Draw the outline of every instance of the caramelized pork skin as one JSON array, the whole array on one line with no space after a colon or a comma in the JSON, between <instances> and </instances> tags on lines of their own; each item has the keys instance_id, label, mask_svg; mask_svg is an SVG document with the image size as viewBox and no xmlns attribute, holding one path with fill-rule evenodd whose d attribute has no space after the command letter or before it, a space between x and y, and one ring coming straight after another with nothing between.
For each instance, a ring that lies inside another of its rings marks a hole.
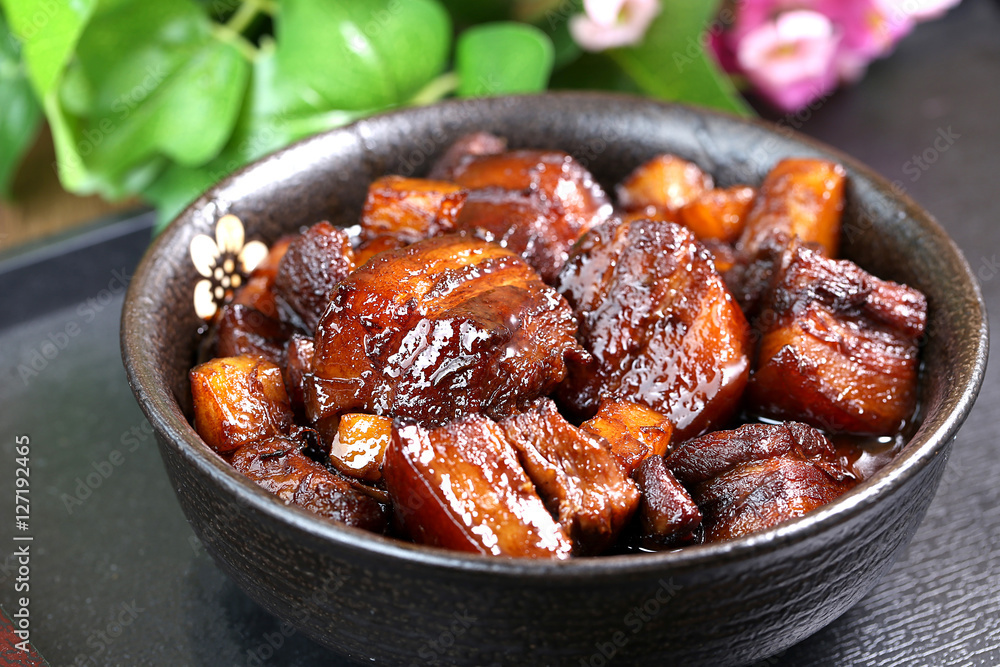
<instances>
[{"instance_id":1,"label":"caramelized pork skin","mask_svg":"<svg viewBox=\"0 0 1000 667\"><path fill-rule=\"evenodd\" d=\"M552 400L543 399L536 405L500 422L500 426L517 451L521 464L548 507L573 541L575 554L599 554L612 545L639 505L639 490L618 464L603 439L568 423L560 414Z\"/></svg>"},{"instance_id":2,"label":"caramelized pork skin","mask_svg":"<svg viewBox=\"0 0 1000 667\"><path fill-rule=\"evenodd\" d=\"M704 515L705 539L709 542L725 541L770 528L803 515L834 500L851 488L855 482L849 478L837 479L812 463L793 456L780 456L739 465L727 472L700 485L694 494L694 498Z\"/></svg>"},{"instance_id":3,"label":"caramelized pork skin","mask_svg":"<svg viewBox=\"0 0 1000 667\"><path fill-rule=\"evenodd\" d=\"M592 230L578 243L560 276L558 286L578 317L580 341L593 357L591 364L570 360L567 378L557 391L562 405L577 419L595 415L602 397L609 396L641 403L665 415L677 430L676 438L692 437L726 421L736 410L749 373L747 326L744 318L715 269L711 255L686 228L670 222L639 220L616 225L609 223Z\"/></svg>"},{"instance_id":4,"label":"caramelized pork skin","mask_svg":"<svg viewBox=\"0 0 1000 667\"><path fill-rule=\"evenodd\" d=\"M782 160L769 172L759 190L752 208L747 216L745 228L737 245L746 257L753 256L768 239L783 238L787 241L797 238L806 244L816 243L828 257L836 257L839 247L841 213L844 205L845 170L839 164L817 159L800 158Z\"/></svg>"},{"instance_id":5,"label":"caramelized pork skin","mask_svg":"<svg viewBox=\"0 0 1000 667\"><path fill-rule=\"evenodd\" d=\"M244 355L259 356L267 359L281 366L285 366L285 346L294 331L293 327L266 315L257 309L237 303L231 303L223 308L217 324L216 336L216 354L220 357L232 357Z\"/></svg>"},{"instance_id":6,"label":"caramelized pork skin","mask_svg":"<svg viewBox=\"0 0 1000 667\"><path fill-rule=\"evenodd\" d=\"M582 429L604 438L609 443L611 452L627 475L631 476L645 459L652 456L662 457L667 452L673 431L673 426L665 416L643 405L624 400L613 400L605 398L600 404L599 410L595 416L581 425Z\"/></svg>"},{"instance_id":7,"label":"caramelized pork skin","mask_svg":"<svg viewBox=\"0 0 1000 667\"><path fill-rule=\"evenodd\" d=\"M565 359L586 359L586 353L575 340L575 322L565 301L516 255L496 245L469 237L436 237L378 255L339 284L317 330L312 375L306 382L306 408L312 422L346 411L361 411L391 417L406 417L427 425L441 424L464 415L482 412L497 419L549 392L565 375Z\"/></svg>"},{"instance_id":8,"label":"caramelized pork skin","mask_svg":"<svg viewBox=\"0 0 1000 667\"><path fill-rule=\"evenodd\" d=\"M226 358L217 358L194 367L189 373L195 415L194 426L202 438L215 452L228 453L248 443L287 433L292 425L293 417L279 366L261 357L239 356Z\"/></svg>"},{"instance_id":9,"label":"caramelized pork skin","mask_svg":"<svg viewBox=\"0 0 1000 667\"><path fill-rule=\"evenodd\" d=\"M655 157L635 169L617 188L618 203L627 211L635 211L649 207L662 210L673 211L679 210L713 188L712 178L693 163L673 155L665 154Z\"/></svg>"},{"instance_id":10,"label":"caramelized pork skin","mask_svg":"<svg viewBox=\"0 0 1000 667\"><path fill-rule=\"evenodd\" d=\"M684 486L680 484L666 465L662 456L650 456L642 462L633 477L641 490L641 502L639 512L641 535L641 543L648 548L663 546L679 546L696 540L703 517L698 507Z\"/></svg>"},{"instance_id":11,"label":"caramelized pork skin","mask_svg":"<svg viewBox=\"0 0 1000 667\"><path fill-rule=\"evenodd\" d=\"M284 370L284 379L287 392L292 406L297 410L301 410L304 405L304 384L306 375L310 373L314 349L314 339L295 333L288 340L285 350L286 364Z\"/></svg>"},{"instance_id":12,"label":"caramelized pork skin","mask_svg":"<svg viewBox=\"0 0 1000 667\"><path fill-rule=\"evenodd\" d=\"M387 525L386 512L379 503L369 496L357 490L346 480L331 472L302 453L300 442L291 438L281 436L246 443L236 451L231 462L234 468L265 489L276 495L287 504L294 504L309 510L327 519L375 532L384 532Z\"/></svg>"},{"instance_id":13,"label":"caramelized pork skin","mask_svg":"<svg viewBox=\"0 0 1000 667\"><path fill-rule=\"evenodd\" d=\"M704 514L705 537L709 542L730 539L768 528L803 514L835 499L852 487L857 482L827 438L819 431L805 424L788 422L780 424L747 424L730 431L717 431L680 444L665 458L665 464L679 481L692 490L694 499Z\"/></svg>"},{"instance_id":14,"label":"caramelized pork skin","mask_svg":"<svg viewBox=\"0 0 1000 667\"><path fill-rule=\"evenodd\" d=\"M797 457L827 471L837 479L845 479L846 473L838 458L834 447L821 432L810 426L796 422L785 422L777 425L755 423L743 425L734 430L713 432L681 443L675 447L665 459L666 465L681 483L693 487L743 464L757 462L780 456L790 456Z\"/></svg>"},{"instance_id":15,"label":"caramelized pork skin","mask_svg":"<svg viewBox=\"0 0 1000 667\"><path fill-rule=\"evenodd\" d=\"M463 136L450 146L436 163L429 174L430 179L451 181L456 171L464 161L474 156L493 155L505 152L507 145L506 140L495 135L485 132L477 132Z\"/></svg>"},{"instance_id":16,"label":"caramelized pork skin","mask_svg":"<svg viewBox=\"0 0 1000 667\"><path fill-rule=\"evenodd\" d=\"M831 432L882 435L895 434L914 413L918 394L919 342L926 324L926 300L918 290L874 277L847 260L831 260L794 242L787 248L776 271L775 283L754 323L761 336L757 364L747 392L748 407L760 415L778 419L798 419Z\"/></svg>"},{"instance_id":17,"label":"caramelized pork skin","mask_svg":"<svg viewBox=\"0 0 1000 667\"><path fill-rule=\"evenodd\" d=\"M570 555L571 543L561 527L553 520L520 463L516 452L499 425L482 415L475 415L429 430L414 424L396 424L385 458L383 476L398 519L408 535L417 542L463 551L503 556L565 559Z\"/></svg>"},{"instance_id":18,"label":"caramelized pork skin","mask_svg":"<svg viewBox=\"0 0 1000 667\"><path fill-rule=\"evenodd\" d=\"M371 183L361 217L362 238L369 240L382 236L393 236L403 245L453 231L458 217L468 193L460 187L450 182L394 176L385 176Z\"/></svg>"},{"instance_id":19,"label":"caramelized pork skin","mask_svg":"<svg viewBox=\"0 0 1000 667\"><path fill-rule=\"evenodd\" d=\"M452 178L458 185L470 190L493 188L515 191L534 195L538 201L550 207L566 230L576 230L577 237L595 225L607 219L612 210L608 197L589 172L580 163L565 152L521 149L493 155L471 156L463 160L454 171Z\"/></svg>"},{"instance_id":20,"label":"caramelized pork skin","mask_svg":"<svg viewBox=\"0 0 1000 667\"><path fill-rule=\"evenodd\" d=\"M457 228L487 241L494 242L518 254L550 284L554 282L569 255L569 251L585 229L579 223L579 218L562 215L559 208L533 193L492 188L471 191L458 220Z\"/></svg>"},{"instance_id":21,"label":"caramelized pork skin","mask_svg":"<svg viewBox=\"0 0 1000 667\"><path fill-rule=\"evenodd\" d=\"M735 186L728 188L718 188L705 191L680 209L680 222L690 229L700 241L716 241L728 244L734 243L740 238L756 195L756 189L746 186Z\"/></svg>"},{"instance_id":22,"label":"caramelized pork skin","mask_svg":"<svg viewBox=\"0 0 1000 667\"><path fill-rule=\"evenodd\" d=\"M284 319L300 323L307 333L313 332L329 301L332 289L354 269L353 251L348 234L344 230L334 227L328 222L320 222L307 230L293 241L281 261L274 285L278 305Z\"/></svg>"}]
</instances>

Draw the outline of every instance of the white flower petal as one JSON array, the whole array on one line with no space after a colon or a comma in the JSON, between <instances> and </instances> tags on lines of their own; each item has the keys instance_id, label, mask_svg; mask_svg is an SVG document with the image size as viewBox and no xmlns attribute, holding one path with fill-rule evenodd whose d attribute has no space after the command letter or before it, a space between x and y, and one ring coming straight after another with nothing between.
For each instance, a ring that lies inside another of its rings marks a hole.
<instances>
[{"instance_id":1,"label":"white flower petal","mask_svg":"<svg viewBox=\"0 0 1000 667\"><path fill-rule=\"evenodd\" d=\"M217 305L212 293L212 286L209 280L201 280L196 284L193 296L194 307L197 315L203 319L208 320L214 316L217 310Z\"/></svg>"},{"instance_id":2,"label":"white flower petal","mask_svg":"<svg viewBox=\"0 0 1000 667\"><path fill-rule=\"evenodd\" d=\"M240 219L233 214L227 214L218 220L216 224L216 238L221 252L229 252L236 254L240 252L243 246L244 240L244 228Z\"/></svg>"},{"instance_id":3,"label":"white flower petal","mask_svg":"<svg viewBox=\"0 0 1000 667\"><path fill-rule=\"evenodd\" d=\"M199 274L207 278L211 276L217 260L220 255L219 249L215 241L207 235L202 234L198 234L191 241L189 248L191 258L194 265Z\"/></svg>"},{"instance_id":4,"label":"white flower petal","mask_svg":"<svg viewBox=\"0 0 1000 667\"><path fill-rule=\"evenodd\" d=\"M269 253L268 247L263 243L259 241L249 241L239 254L239 258L243 272L248 274L254 270L266 257Z\"/></svg>"}]
</instances>

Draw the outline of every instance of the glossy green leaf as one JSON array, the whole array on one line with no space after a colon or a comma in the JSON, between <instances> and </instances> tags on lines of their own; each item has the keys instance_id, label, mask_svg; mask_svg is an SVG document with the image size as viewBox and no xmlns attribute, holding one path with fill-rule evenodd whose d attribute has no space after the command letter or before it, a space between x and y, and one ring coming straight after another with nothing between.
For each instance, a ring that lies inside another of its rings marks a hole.
<instances>
[{"instance_id":1,"label":"glossy green leaf","mask_svg":"<svg viewBox=\"0 0 1000 667\"><path fill-rule=\"evenodd\" d=\"M706 54L700 36L708 29L715 15L716 3L685 0L663 0L661 12L651 25L642 44L631 47L612 50L607 53L646 93L665 99L712 107L744 115L753 114L730 80Z\"/></svg>"},{"instance_id":2,"label":"glossy green leaf","mask_svg":"<svg viewBox=\"0 0 1000 667\"><path fill-rule=\"evenodd\" d=\"M459 38L456 50L456 68L459 78L458 95L464 97L498 95L541 91L545 88L552 70L554 51L552 43L548 36L536 27L525 24L512 22L500 22L474 27L464 32Z\"/></svg>"},{"instance_id":3,"label":"glossy green leaf","mask_svg":"<svg viewBox=\"0 0 1000 667\"><path fill-rule=\"evenodd\" d=\"M449 51L451 31L449 17L440 4L431 0L284 0L276 17L277 61L281 76L300 90L305 110L345 109L350 110L380 108L401 103L409 99L443 69Z\"/></svg>"},{"instance_id":4,"label":"glossy green leaf","mask_svg":"<svg viewBox=\"0 0 1000 667\"><path fill-rule=\"evenodd\" d=\"M200 165L216 156L231 136L245 93L250 64L235 45L217 39L204 12L190 0L173 0L169 2L126 2L95 15L79 43L79 65L91 87L89 110L80 128L81 152L90 170L113 177L160 154L185 165Z\"/></svg>"},{"instance_id":5,"label":"glossy green leaf","mask_svg":"<svg viewBox=\"0 0 1000 667\"><path fill-rule=\"evenodd\" d=\"M10 186L22 157L32 144L36 136L41 116L41 109L29 82L20 57L19 45L12 37L2 15L0 15L0 103L2 107L0 111L0 198L9 198Z\"/></svg>"},{"instance_id":6,"label":"glossy green leaf","mask_svg":"<svg viewBox=\"0 0 1000 667\"><path fill-rule=\"evenodd\" d=\"M255 61L246 100L230 140L218 156L204 165L193 167L171 164L142 194L157 207L157 233L208 188L241 167L300 138L347 123L367 113L339 111L301 115L294 92L283 85L275 67L275 57L270 48L265 48Z\"/></svg>"},{"instance_id":7,"label":"glossy green leaf","mask_svg":"<svg viewBox=\"0 0 1000 667\"><path fill-rule=\"evenodd\" d=\"M39 98L43 98L56 87L62 70L72 55L82 32L96 5L96 0L0 0L11 29L22 45L23 55L31 81Z\"/></svg>"}]
</instances>

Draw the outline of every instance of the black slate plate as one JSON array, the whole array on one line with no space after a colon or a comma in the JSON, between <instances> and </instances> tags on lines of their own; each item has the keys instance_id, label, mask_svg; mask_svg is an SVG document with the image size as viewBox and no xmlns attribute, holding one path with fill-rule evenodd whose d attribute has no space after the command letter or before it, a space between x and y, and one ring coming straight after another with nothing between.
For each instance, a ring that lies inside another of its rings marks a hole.
<instances>
[{"instance_id":1,"label":"black slate plate","mask_svg":"<svg viewBox=\"0 0 1000 667\"><path fill-rule=\"evenodd\" d=\"M127 386L118 348L118 323L122 296L112 278L131 272L147 242L151 216L141 214L0 261L0 499L0 604L10 611L16 600L12 564L14 435L30 434L32 445L32 642L52 665L331 665L336 658L255 607L217 568L192 535L171 492L148 427ZM785 122L842 149L903 184L909 193L934 213L967 255L993 313L1000 311L1000 209L996 197L996 158L1000 143L1000 39L1000 11L988 0L966 0L947 20L920 28L889 61L877 63L861 85L837 95L806 117ZM862 602L824 630L765 664L779 666L826 665L999 665L1000 661L1000 461L996 435L1000 422L1000 370L991 365L976 407L959 434L939 492L914 540L890 573ZM931 149L937 136L950 130L959 137L913 180L913 157ZM42 354L47 364L25 382L17 368L33 359L33 350ZM71 322L79 328L60 351L58 345Z\"/></svg>"}]
</instances>

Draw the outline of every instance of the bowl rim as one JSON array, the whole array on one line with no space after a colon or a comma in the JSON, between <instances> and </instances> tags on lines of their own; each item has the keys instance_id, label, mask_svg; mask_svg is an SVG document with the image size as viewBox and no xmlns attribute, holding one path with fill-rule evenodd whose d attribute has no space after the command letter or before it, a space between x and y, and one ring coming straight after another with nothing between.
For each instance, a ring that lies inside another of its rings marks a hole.
<instances>
[{"instance_id":1,"label":"bowl rim","mask_svg":"<svg viewBox=\"0 0 1000 667\"><path fill-rule=\"evenodd\" d=\"M764 531L725 542L690 546L674 551L578 558L559 561L487 556L410 543L328 521L294 505L287 505L237 472L203 442L186 418L169 388L157 381L157 369L143 349L146 338L140 325L142 308L153 303L142 295L151 288L152 258L173 242L186 222L190 224L199 210L217 200L217 195L249 173L277 159L286 160L316 144L336 145L336 136L353 133L376 115L296 142L249 164L213 186L182 212L150 245L133 276L124 301L120 332L123 361L130 385L143 412L160 435L160 445L172 447L181 458L220 485L230 501L329 545L366 555L399 560L409 565L474 575L503 576L557 584L608 577L660 575L719 565L771 553L847 522L901 489L942 453L967 418L985 378L989 342L988 319L980 286L960 249L930 214L868 167L835 148L769 121L741 117L725 112L620 93L569 91L475 99L453 99L427 107L414 107L378 114L378 120L391 122L439 109L471 104L503 112L505 103L545 105L547 100L577 100L590 103L637 103L712 117L725 123L749 126L799 143L811 150L831 157L896 201L963 270L955 278L962 282L962 292L972 296L978 308L979 327L962 340L961 346L973 354L958 396L951 398L952 407L936 429L927 427L926 418L900 453L878 473L834 501L803 516Z\"/></svg>"}]
</instances>

